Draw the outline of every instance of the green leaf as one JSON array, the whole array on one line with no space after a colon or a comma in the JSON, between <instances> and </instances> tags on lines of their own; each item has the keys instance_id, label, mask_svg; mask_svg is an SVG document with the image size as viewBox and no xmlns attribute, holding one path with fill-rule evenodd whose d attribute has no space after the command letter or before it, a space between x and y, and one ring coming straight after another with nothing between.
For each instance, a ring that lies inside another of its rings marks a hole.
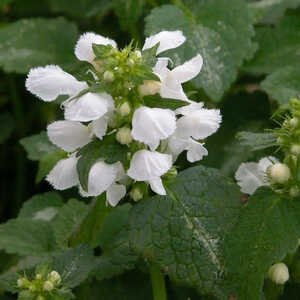
<instances>
[{"instance_id":1,"label":"green leaf","mask_svg":"<svg viewBox=\"0 0 300 300\"><path fill-rule=\"evenodd\" d=\"M199 16L191 13L185 15L181 9L170 5L166 5L153 9L150 15L146 19L146 25L145 32L147 36L156 33L162 30L182 30L187 40L181 47L170 52L176 64L182 63L199 53L203 56L204 64L202 71L193 81L197 88L203 88L207 95L215 101L219 101L225 92L236 79L238 67L242 64L243 60L249 58L253 53L254 49L251 40L253 33L252 23L252 18L244 1L240 0L231 1L230 10L228 8L228 1L224 0L212 0L200 2Z\"/></svg>"},{"instance_id":2,"label":"green leaf","mask_svg":"<svg viewBox=\"0 0 300 300\"><path fill-rule=\"evenodd\" d=\"M130 218L130 239L131 245L140 255L158 264L163 268L167 267L170 278L179 284L184 284L196 288L200 293L213 295L220 299L228 299L222 286L222 277L225 270L222 249L222 245L225 233L233 226L241 205L239 189L233 182L220 174L217 170L198 166L186 170L180 173L172 184L167 184L167 190L168 196L155 196L142 201L133 207Z\"/></svg>"},{"instance_id":3,"label":"green leaf","mask_svg":"<svg viewBox=\"0 0 300 300\"><path fill-rule=\"evenodd\" d=\"M114 48L110 45L104 45L94 44L92 45L93 51L94 53L97 58L102 58L109 57L110 55L111 49L113 49Z\"/></svg>"},{"instance_id":4,"label":"green leaf","mask_svg":"<svg viewBox=\"0 0 300 300\"><path fill-rule=\"evenodd\" d=\"M33 160L41 160L48 155L58 151L60 151L59 148L54 145L50 142L46 133L46 132L43 131L39 134L34 135L27 137L26 137L20 140L20 142L26 151L27 153L28 159Z\"/></svg>"},{"instance_id":5,"label":"green leaf","mask_svg":"<svg viewBox=\"0 0 300 300\"><path fill-rule=\"evenodd\" d=\"M101 256L97 259L96 266L93 274L95 275L98 280L107 279L111 278L135 267L138 259L137 255L129 248L129 234L128 229L129 213L132 206L126 203L125 205L119 206L115 209L105 218L102 231L99 236L100 245L103 252Z\"/></svg>"},{"instance_id":6,"label":"green leaf","mask_svg":"<svg viewBox=\"0 0 300 300\"><path fill-rule=\"evenodd\" d=\"M42 194L36 195L34 196L24 203L19 213L18 218L25 218L39 220L43 220L47 221L52 219L58 212L63 205L63 199L58 193L54 192L50 192Z\"/></svg>"},{"instance_id":7,"label":"green leaf","mask_svg":"<svg viewBox=\"0 0 300 300\"><path fill-rule=\"evenodd\" d=\"M47 221L26 219L22 218L20 219L12 219L5 223L0 226L0 249L4 249L8 253L16 253L20 255L31 255L42 256L48 254L56 249L56 245L53 231L51 227Z\"/></svg>"},{"instance_id":8,"label":"green leaf","mask_svg":"<svg viewBox=\"0 0 300 300\"><path fill-rule=\"evenodd\" d=\"M112 6L111 1L107 0L100 0L102 1L94 0L75 0L77 1L67 0L62 1L60 0L52 0L48 2L50 3L50 8L55 12L64 12L68 14L76 17L87 18L96 15L104 16L106 14L111 10Z\"/></svg>"},{"instance_id":9,"label":"green leaf","mask_svg":"<svg viewBox=\"0 0 300 300\"><path fill-rule=\"evenodd\" d=\"M57 151L52 153L45 156L41 159L39 163L38 170L35 180L36 185L37 184L41 182L49 173L54 167L61 159L67 158L67 153L61 150L59 150Z\"/></svg>"},{"instance_id":10,"label":"green leaf","mask_svg":"<svg viewBox=\"0 0 300 300\"><path fill-rule=\"evenodd\" d=\"M240 140L241 145L251 147L252 152L253 151L265 149L271 147L273 147L277 145L276 141L277 137L272 133L256 133L244 131L242 131L237 134L236 138Z\"/></svg>"},{"instance_id":11,"label":"green leaf","mask_svg":"<svg viewBox=\"0 0 300 300\"><path fill-rule=\"evenodd\" d=\"M248 5L251 10L252 10L255 17L256 22L265 23L269 23L273 24L277 22L280 18L284 16L285 12L288 8L295 8L299 6L300 4L300 0L261 0L263 1L258 1L253 3L249 3Z\"/></svg>"},{"instance_id":12,"label":"green leaf","mask_svg":"<svg viewBox=\"0 0 300 300\"><path fill-rule=\"evenodd\" d=\"M94 268L95 260L92 249L86 245L82 245L75 248L71 248L66 250L60 254L55 256L53 262L53 270L55 270L62 275L62 284L69 288L74 288L86 279L89 275L92 269Z\"/></svg>"},{"instance_id":13,"label":"green leaf","mask_svg":"<svg viewBox=\"0 0 300 300\"><path fill-rule=\"evenodd\" d=\"M188 105L190 103L180 100L176 99L164 98L157 94L158 95L152 95L144 96L143 99L145 105L149 107L158 108L168 109L175 110L181 107Z\"/></svg>"},{"instance_id":14,"label":"green leaf","mask_svg":"<svg viewBox=\"0 0 300 300\"><path fill-rule=\"evenodd\" d=\"M73 235L76 230L78 230L79 226L86 216L88 212L88 206L83 203L75 199L70 199L67 204L64 205L60 210L53 224L54 228L54 231L57 243L62 249L68 247L69 238Z\"/></svg>"},{"instance_id":15,"label":"green leaf","mask_svg":"<svg viewBox=\"0 0 300 300\"><path fill-rule=\"evenodd\" d=\"M300 234L300 204L299 199L292 200L282 195L273 192L267 188L262 188L257 191L249 200L242 210L235 226L227 235L225 241L225 253L227 261L228 279L232 286L232 293L240 300L255 300L260 299L264 279L267 275L267 271L272 264L282 261L287 254L296 250Z\"/></svg>"},{"instance_id":16,"label":"green leaf","mask_svg":"<svg viewBox=\"0 0 300 300\"><path fill-rule=\"evenodd\" d=\"M83 189L87 192L88 186L88 178L89 172L92 166L101 158L107 163L111 164L115 163L119 161L125 164L127 159L127 155L128 147L116 142L115 135L110 135L104 137L101 141L97 139L91 142L85 146L76 154L80 157L77 164L77 168L79 179Z\"/></svg>"},{"instance_id":17,"label":"green leaf","mask_svg":"<svg viewBox=\"0 0 300 300\"><path fill-rule=\"evenodd\" d=\"M0 29L0 64L6 72L15 72L24 74L28 72L30 68L37 66L44 66L48 64L56 64L66 66L73 63L75 59L73 52L78 33L75 24L68 22L62 18L52 19L44 19L39 18L35 19L24 19L8 25Z\"/></svg>"},{"instance_id":18,"label":"green leaf","mask_svg":"<svg viewBox=\"0 0 300 300\"><path fill-rule=\"evenodd\" d=\"M5 112L7 113L1 113L0 116L0 144L4 143L11 135L14 129L14 121L11 115L12 114Z\"/></svg>"},{"instance_id":19,"label":"green leaf","mask_svg":"<svg viewBox=\"0 0 300 300\"><path fill-rule=\"evenodd\" d=\"M146 3L146 0L138 0L140 1L132 0L125 0L127 1L119 0L112 0L113 7L116 14L118 16L121 27L123 30L127 30L131 28L132 26L136 26L136 24L141 16L143 12L143 9Z\"/></svg>"},{"instance_id":20,"label":"green leaf","mask_svg":"<svg viewBox=\"0 0 300 300\"><path fill-rule=\"evenodd\" d=\"M155 64L157 61L156 53L160 43L157 43L157 44L150 48L142 51L142 56L143 62L149 66L149 67L153 68L155 65Z\"/></svg>"},{"instance_id":21,"label":"green leaf","mask_svg":"<svg viewBox=\"0 0 300 300\"><path fill-rule=\"evenodd\" d=\"M288 106L291 98L296 98L300 96L300 71L299 67L293 66L286 66L288 67L281 68L274 72L268 76L266 78L261 84L262 89L273 99L277 100L281 106Z\"/></svg>"},{"instance_id":22,"label":"green leaf","mask_svg":"<svg viewBox=\"0 0 300 300\"><path fill-rule=\"evenodd\" d=\"M289 66L300 66L300 57L298 53L300 45L299 35L300 25L300 19L295 16L289 16L282 19L282 20L276 27L263 27L257 29L255 40L259 45L259 49L251 62L245 66L245 71L255 74L268 74L276 71L281 68Z\"/></svg>"},{"instance_id":23,"label":"green leaf","mask_svg":"<svg viewBox=\"0 0 300 300\"><path fill-rule=\"evenodd\" d=\"M82 244L88 244L92 247L96 247L99 246L99 235L102 231L103 227L103 223L106 217L113 209L111 206L106 206L106 198L105 193L93 200L89 207L89 211L85 218L82 222L77 232L75 232L71 240L72 246L76 246Z\"/></svg>"}]
</instances>

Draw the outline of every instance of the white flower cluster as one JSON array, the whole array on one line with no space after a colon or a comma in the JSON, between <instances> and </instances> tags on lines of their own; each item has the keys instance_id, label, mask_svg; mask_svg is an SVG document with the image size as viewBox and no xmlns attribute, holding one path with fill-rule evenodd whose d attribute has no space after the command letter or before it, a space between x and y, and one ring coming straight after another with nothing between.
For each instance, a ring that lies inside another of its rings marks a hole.
<instances>
[{"instance_id":1,"label":"white flower cluster","mask_svg":"<svg viewBox=\"0 0 300 300\"><path fill-rule=\"evenodd\" d=\"M217 131L220 125L221 117L219 110L203 108L203 103L197 103L188 99L182 87L182 83L187 82L197 76L203 65L202 57L199 53L194 58L171 70L168 66L170 59L165 57L156 58L156 62L152 70L159 80L145 80L140 84L136 88L140 96L159 94L167 102L167 98L181 100L185 106L173 110L162 108L148 107L141 103L137 106L132 104L137 102L129 97L121 105L117 104L113 93L88 91L84 93L89 87L88 82L78 80L55 65L33 68L29 73L26 82L26 86L29 91L44 101L54 101L60 95L66 95L70 98L62 104L65 120L54 122L47 127L47 131L50 141L70 154L68 158L60 160L46 178L56 189L61 190L77 186L83 196L97 196L106 191L107 201L114 207L126 194L126 187L124 178L131 178L131 182L146 182L155 193L162 195L166 193L161 177L168 172L179 154L187 149L187 161L194 162L200 160L208 154L203 142L199 142ZM128 146L129 169L120 162L109 164L100 159L91 167L88 178L88 190L84 191L80 184L77 168L78 156L78 150L89 143L94 139L101 139L116 132L116 139L119 143ZM79 60L89 62L95 82L114 84L117 80L115 71L120 71L117 66L112 70L106 70L100 77L95 70L102 68L101 62L95 60L96 56L93 50L93 45L109 45L114 49L118 50L116 43L112 40L93 33L85 33L79 39L75 48L75 55ZM133 65L139 61L143 62L143 53L157 45L156 55L179 46L185 42L185 38L181 31L163 31L147 38L141 51L134 50L133 57L137 60L129 59L128 65ZM127 117L130 121L124 126L114 125L116 116ZM127 84L129 89L135 88L134 84ZM135 151L130 145L136 143Z\"/></svg>"}]
</instances>

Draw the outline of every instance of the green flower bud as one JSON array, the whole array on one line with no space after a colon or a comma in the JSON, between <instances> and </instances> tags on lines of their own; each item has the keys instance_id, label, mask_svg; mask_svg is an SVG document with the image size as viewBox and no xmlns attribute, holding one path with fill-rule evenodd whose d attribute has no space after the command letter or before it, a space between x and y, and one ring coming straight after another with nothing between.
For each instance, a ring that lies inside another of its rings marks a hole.
<instances>
[{"instance_id":1,"label":"green flower bud","mask_svg":"<svg viewBox=\"0 0 300 300\"><path fill-rule=\"evenodd\" d=\"M32 292L36 291L36 286L32 283L30 283L28 287L28 289Z\"/></svg>"},{"instance_id":2,"label":"green flower bud","mask_svg":"<svg viewBox=\"0 0 300 300\"><path fill-rule=\"evenodd\" d=\"M23 277L24 278L19 278L17 281L17 286L20 288L26 288L30 285L30 281Z\"/></svg>"},{"instance_id":3,"label":"green flower bud","mask_svg":"<svg viewBox=\"0 0 300 300\"><path fill-rule=\"evenodd\" d=\"M106 81L110 82L114 81L115 77L113 73L114 72L109 71L105 71L103 75L103 79Z\"/></svg>"},{"instance_id":4,"label":"green flower bud","mask_svg":"<svg viewBox=\"0 0 300 300\"><path fill-rule=\"evenodd\" d=\"M289 120L289 124L292 128L296 128L297 127L299 123L298 119L294 117L295 118L293 118Z\"/></svg>"},{"instance_id":5,"label":"green flower bud","mask_svg":"<svg viewBox=\"0 0 300 300\"><path fill-rule=\"evenodd\" d=\"M289 168L287 165L280 163L276 163L268 168L267 171L268 174L270 178L273 183L278 183L282 184L286 182L290 179L291 173Z\"/></svg>"},{"instance_id":6,"label":"green flower bud","mask_svg":"<svg viewBox=\"0 0 300 300\"><path fill-rule=\"evenodd\" d=\"M41 280L42 279L42 275L39 273L38 272L35 276L35 277L37 280Z\"/></svg>"},{"instance_id":7,"label":"green flower bud","mask_svg":"<svg viewBox=\"0 0 300 300\"><path fill-rule=\"evenodd\" d=\"M130 197L136 202L137 202L142 199L144 195L143 194L142 189L141 191L140 187L136 186L137 187L132 188L130 192Z\"/></svg>"},{"instance_id":8,"label":"green flower bud","mask_svg":"<svg viewBox=\"0 0 300 300\"><path fill-rule=\"evenodd\" d=\"M116 135L116 138L118 142L124 145L127 145L131 143L132 141L131 131L130 128L126 127L123 127L119 129Z\"/></svg>"},{"instance_id":9,"label":"green flower bud","mask_svg":"<svg viewBox=\"0 0 300 300\"><path fill-rule=\"evenodd\" d=\"M296 155L300 155L300 146L299 144L295 144L291 146L290 151L292 154Z\"/></svg>"},{"instance_id":10,"label":"green flower bud","mask_svg":"<svg viewBox=\"0 0 300 300\"><path fill-rule=\"evenodd\" d=\"M287 267L284 263L276 263L278 264L274 264L269 270L268 274L270 279L277 284L284 284L289 278L289 271Z\"/></svg>"},{"instance_id":11,"label":"green flower bud","mask_svg":"<svg viewBox=\"0 0 300 300\"><path fill-rule=\"evenodd\" d=\"M42 295L38 295L36 299L37 300L45 300L45 299Z\"/></svg>"},{"instance_id":12,"label":"green flower bud","mask_svg":"<svg viewBox=\"0 0 300 300\"><path fill-rule=\"evenodd\" d=\"M293 186L292 188L291 186L289 193L291 197L296 197L300 195L300 190L298 186Z\"/></svg>"},{"instance_id":13,"label":"green flower bud","mask_svg":"<svg viewBox=\"0 0 300 300\"><path fill-rule=\"evenodd\" d=\"M284 144L284 139L282 137L278 137L276 141L277 143L277 144L281 145Z\"/></svg>"},{"instance_id":14,"label":"green flower bud","mask_svg":"<svg viewBox=\"0 0 300 300\"><path fill-rule=\"evenodd\" d=\"M144 83L138 87L139 91L142 96L151 95L153 95L160 92L161 87L161 83L159 81L149 80L144 80Z\"/></svg>"},{"instance_id":15,"label":"green flower bud","mask_svg":"<svg viewBox=\"0 0 300 300\"><path fill-rule=\"evenodd\" d=\"M54 287L53 283L49 280L45 281L45 282L43 286L43 290L45 291L50 292L54 289Z\"/></svg>"},{"instance_id":16,"label":"green flower bud","mask_svg":"<svg viewBox=\"0 0 300 300\"><path fill-rule=\"evenodd\" d=\"M136 49L133 53L134 58L140 59L142 56L142 55L141 51L137 50Z\"/></svg>"},{"instance_id":17,"label":"green flower bud","mask_svg":"<svg viewBox=\"0 0 300 300\"><path fill-rule=\"evenodd\" d=\"M59 273L55 271L53 271L49 274L48 279L49 280L55 285L59 285L61 282L61 277Z\"/></svg>"},{"instance_id":18,"label":"green flower bud","mask_svg":"<svg viewBox=\"0 0 300 300\"><path fill-rule=\"evenodd\" d=\"M176 168L174 165L163 177L167 179L171 179L177 176L178 173Z\"/></svg>"},{"instance_id":19,"label":"green flower bud","mask_svg":"<svg viewBox=\"0 0 300 300\"><path fill-rule=\"evenodd\" d=\"M118 111L120 115L120 116L124 117L129 115L131 111L131 109L130 105L127 101L123 103L118 107Z\"/></svg>"}]
</instances>

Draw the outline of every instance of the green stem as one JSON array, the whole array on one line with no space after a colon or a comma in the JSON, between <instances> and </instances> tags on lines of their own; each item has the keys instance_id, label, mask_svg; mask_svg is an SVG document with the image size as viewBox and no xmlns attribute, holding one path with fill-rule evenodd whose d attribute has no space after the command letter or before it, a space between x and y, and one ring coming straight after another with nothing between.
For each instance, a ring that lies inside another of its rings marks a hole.
<instances>
[{"instance_id":1,"label":"green stem","mask_svg":"<svg viewBox=\"0 0 300 300\"><path fill-rule=\"evenodd\" d=\"M161 271L158 265L151 263L150 266L150 271L152 284L153 296L153 300L167 300L167 298L165 282L164 276Z\"/></svg>"}]
</instances>

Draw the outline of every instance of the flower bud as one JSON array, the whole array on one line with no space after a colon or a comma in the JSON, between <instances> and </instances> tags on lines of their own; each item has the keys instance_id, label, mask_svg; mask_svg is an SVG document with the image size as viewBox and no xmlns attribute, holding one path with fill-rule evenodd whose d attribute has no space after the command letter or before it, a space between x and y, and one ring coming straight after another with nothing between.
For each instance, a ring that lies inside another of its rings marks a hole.
<instances>
[{"instance_id":1,"label":"flower bud","mask_svg":"<svg viewBox=\"0 0 300 300\"><path fill-rule=\"evenodd\" d=\"M144 195L143 194L142 189L141 191L140 187L136 186L137 187L133 187L130 192L130 197L136 202L137 202L142 199Z\"/></svg>"},{"instance_id":2,"label":"flower bud","mask_svg":"<svg viewBox=\"0 0 300 300\"><path fill-rule=\"evenodd\" d=\"M41 280L42 279L42 275L39 273L38 272L35 276L35 277L37 280Z\"/></svg>"},{"instance_id":3,"label":"flower bud","mask_svg":"<svg viewBox=\"0 0 300 300\"><path fill-rule=\"evenodd\" d=\"M103 75L103 79L106 81L110 82L114 81L115 77L113 73L114 72L109 71L105 71Z\"/></svg>"},{"instance_id":4,"label":"flower bud","mask_svg":"<svg viewBox=\"0 0 300 300\"><path fill-rule=\"evenodd\" d=\"M28 286L28 289L32 292L36 291L36 286L34 284L30 283Z\"/></svg>"},{"instance_id":5,"label":"flower bud","mask_svg":"<svg viewBox=\"0 0 300 300\"><path fill-rule=\"evenodd\" d=\"M131 110L130 104L127 101L123 103L119 106L118 111L121 116L124 117L130 114Z\"/></svg>"},{"instance_id":6,"label":"flower bud","mask_svg":"<svg viewBox=\"0 0 300 300\"><path fill-rule=\"evenodd\" d=\"M49 292L53 290L54 288L54 286L52 282L48 280L46 281L45 282L43 286L43 290Z\"/></svg>"},{"instance_id":7,"label":"flower bud","mask_svg":"<svg viewBox=\"0 0 300 300\"><path fill-rule=\"evenodd\" d=\"M270 268L268 274L270 279L277 284L284 284L289 278L289 271L287 267L284 263L279 263L275 264L271 267Z\"/></svg>"},{"instance_id":8,"label":"flower bud","mask_svg":"<svg viewBox=\"0 0 300 300\"><path fill-rule=\"evenodd\" d=\"M19 288L23 288L28 287L29 283L30 284L29 280L27 280L27 279L23 277L24 278L19 278L17 281L17 285Z\"/></svg>"},{"instance_id":9,"label":"flower bud","mask_svg":"<svg viewBox=\"0 0 300 300\"><path fill-rule=\"evenodd\" d=\"M133 53L135 58L139 58L138 59L142 57L142 55L141 51L137 50L136 49Z\"/></svg>"},{"instance_id":10,"label":"flower bud","mask_svg":"<svg viewBox=\"0 0 300 300\"><path fill-rule=\"evenodd\" d=\"M276 141L277 143L277 144L281 145L284 144L284 139L282 137L278 137Z\"/></svg>"},{"instance_id":11,"label":"flower bud","mask_svg":"<svg viewBox=\"0 0 300 300\"><path fill-rule=\"evenodd\" d=\"M288 181L291 175L291 174L290 170L288 166L282 163L277 163L269 167L267 171L270 178L274 183L280 183L280 184L284 183Z\"/></svg>"},{"instance_id":12,"label":"flower bud","mask_svg":"<svg viewBox=\"0 0 300 300\"><path fill-rule=\"evenodd\" d=\"M295 118L293 118L289 120L289 124L292 128L296 128L297 127L299 123L298 119L294 117Z\"/></svg>"},{"instance_id":13,"label":"flower bud","mask_svg":"<svg viewBox=\"0 0 300 300\"><path fill-rule=\"evenodd\" d=\"M299 144L295 144L291 146L290 151L292 154L296 155L300 155L300 146Z\"/></svg>"},{"instance_id":14,"label":"flower bud","mask_svg":"<svg viewBox=\"0 0 300 300\"><path fill-rule=\"evenodd\" d=\"M139 91L142 96L151 95L153 95L160 92L161 87L161 83L159 81L149 80L144 80L144 83L138 87Z\"/></svg>"},{"instance_id":15,"label":"flower bud","mask_svg":"<svg viewBox=\"0 0 300 300\"><path fill-rule=\"evenodd\" d=\"M164 178L169 179L171 179L177 176L178 173L176 168L174 165L165 175L164 173Z\"/></svg>"},{"instance_id":16,"label":"flower bud","mask_svg":"<svg viewBox=\"0 0 300 300\"><path fill-rule=\"evenodd\" d=\"M40 295L35 299L38 300L45 300L45 298L41 295Z\"/></svg>"},{"instance_id":17,"label":"flower bud","mask_svg":"<svg viewBox=\"0 0 300 300\"><path fill-rule=\"evenodd\" d=\"M292 188L291 186L289 193L291 197L296 197L300 195L300 190L298 186L293 186Z\"/></svg>"},{"instance_id":18,"label":"flower bud","mask_svg":"<svg viewBox=\"0 0 300 300\"><path fill-rule=\"evenodd\" d=\"M49 280L55 285L59 285L61 282L61 277L59 273L55 271L52 271L48 277Z\"/></svg>"},{"instance_id":19,"label":"flower bud","mask_svg":"<svg viewBox=\"0 0 300 300\"><path fill-rule=\"evenodd\" d=\"M118 142L124 145L130 144L132 141L131 131L130 128L126 127L123 127L119 129L116 135L116 138Z\"/></svg>"}]
</instances>

